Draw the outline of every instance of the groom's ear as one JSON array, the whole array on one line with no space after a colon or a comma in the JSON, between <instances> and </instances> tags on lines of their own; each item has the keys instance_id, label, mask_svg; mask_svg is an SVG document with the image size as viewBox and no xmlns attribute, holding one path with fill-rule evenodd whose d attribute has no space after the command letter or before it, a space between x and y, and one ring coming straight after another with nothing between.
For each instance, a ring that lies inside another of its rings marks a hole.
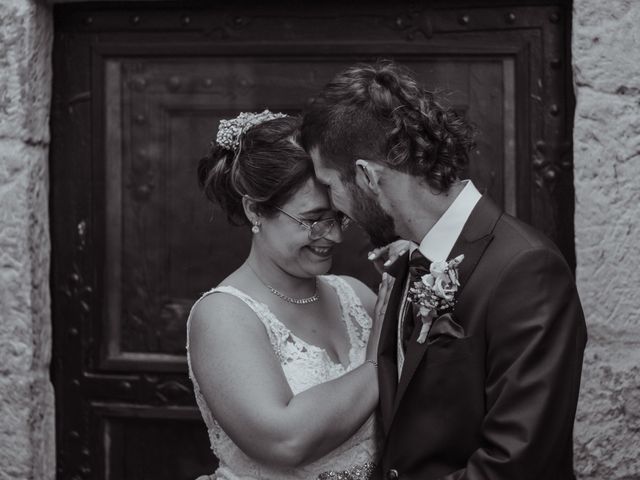
<instances>
[{"instance_id":1,"label":"groom's ear","mask_svg":"<svg viewBox=\"0 0 640 480\"><path fill-rule=\"evenodd\" d=\"M380 167L377 163L362 159L358 159L356 162L356 183L362 188L366 188L372 191L373 193L378 194L379 190L380 172Z\"/></svg>"}]
</instances>

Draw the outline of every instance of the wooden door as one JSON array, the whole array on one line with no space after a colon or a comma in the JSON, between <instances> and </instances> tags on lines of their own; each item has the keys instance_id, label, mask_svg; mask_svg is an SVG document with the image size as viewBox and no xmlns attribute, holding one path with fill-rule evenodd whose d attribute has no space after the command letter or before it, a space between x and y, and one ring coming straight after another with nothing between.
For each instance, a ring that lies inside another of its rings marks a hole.
<instances>
[{"instance_id":1,"label":"wooden door","mask_svg":"<svg viewBox=\"0 0 640 480\"><path fill-rule=\"evenodd\" d=\"M450 102L479 128L478 146L473 152L468 173L475 183L508 211L543 230L558 243L570 262L574 263L572 161L569 149L572 107L567 51L568 7L552 2L529 6L477 2L470 8L463 2L368 2L366 8L331 1L319 3L271 2L269 8L257 2L234 6L234 1L194 8L166 2L111 6L107 4L72 4L55 7L54 88L51 160L54 328L54 378L57 406L58 473L59 479L188 479L213 471L216 466L186 372L185 321L192 302L243 262L249 246L249 231L227 225L223 214L211 207L197 189L195 167L214 137L219 119L233 117L240 111L270 110L294 113L338 71L355 62L390 57L413 68L428 87L446 91ZM335 272L354 274L374 286L378 279L365 258L369 247L363 234L354 229L337 254Z\"/></svg>"}]
</instances>

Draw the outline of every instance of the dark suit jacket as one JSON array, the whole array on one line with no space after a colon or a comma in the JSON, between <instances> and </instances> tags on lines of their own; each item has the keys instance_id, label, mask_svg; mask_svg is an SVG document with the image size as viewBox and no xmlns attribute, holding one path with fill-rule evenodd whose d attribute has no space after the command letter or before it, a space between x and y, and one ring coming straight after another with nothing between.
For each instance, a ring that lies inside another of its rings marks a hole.
<instances>
[{"instance_id":1,"label":"dark suit jacket","mask_svg":"<svg viewBox=\"0 0 640 480\"><path fill-rule=\"evenodd\" d=\"M380 412L386 439L380 464L382 477L411 480L556 480L573 479L572 435L586 336L585 322L572 273L558 249L541 233L503 212L484 196L475 207L451 253L450 259L462 253L466 256L459 268L461 287L453 314L455 321L465 329L463 338L444 337L433 342L417 343L418 327L408 345L401 380L397 380L396 351L397 319L403 284L407 274L407 255L395 263L390 272L396 278L383 327L379 349Z\"/></svg>"}]
</instances>

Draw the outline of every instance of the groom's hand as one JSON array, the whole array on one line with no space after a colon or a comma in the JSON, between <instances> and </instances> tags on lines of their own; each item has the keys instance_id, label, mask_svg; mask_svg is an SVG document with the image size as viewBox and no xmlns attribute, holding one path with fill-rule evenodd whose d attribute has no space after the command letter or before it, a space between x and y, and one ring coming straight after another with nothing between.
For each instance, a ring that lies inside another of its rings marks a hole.
<instances>
[{"instance_id":1,"label":"groom's hand","mask_svg":"<svg viewBox=\"0 0 640 480\"><path fill-rule=\"evenodd\" d=\"M397 240L387 245L373 250L368 255L368 259L372 262L379 273L383 273L385 271L400 257L410 249L410 247L413 243L407 240Z\"/></svg>"}]
</instances>

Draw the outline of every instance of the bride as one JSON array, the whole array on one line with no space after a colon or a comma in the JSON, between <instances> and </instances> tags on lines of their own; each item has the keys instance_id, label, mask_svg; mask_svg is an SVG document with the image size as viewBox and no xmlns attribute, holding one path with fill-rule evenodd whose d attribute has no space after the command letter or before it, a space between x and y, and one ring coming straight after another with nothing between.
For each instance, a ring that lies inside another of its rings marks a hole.
<instances>
[{"instance_id":1,"label":"bride","mask_svg":"<svg viewBox=\"0 0 640 480\"><path fill-rule=\"evenodd\" d=\"M355 278L328 275L334 246L340 242L348 220L331 209L326 189L315 180L311 160L294 139L300 121L296 118L266 111L260 114L242 114L234 120L222 121L210 154L201 160L198 170L199 181L208 198L223 208L231 222L249 224L254 237L246 261L215 288L204 294L193 306L187 325L189 369L199 407L208 429L211 447L221 463L215 473L202 479L371 479L378 450L374 414L378 399L376 351L391 280L385 273L378 296Z\"/></svg>"}]
</instances>

